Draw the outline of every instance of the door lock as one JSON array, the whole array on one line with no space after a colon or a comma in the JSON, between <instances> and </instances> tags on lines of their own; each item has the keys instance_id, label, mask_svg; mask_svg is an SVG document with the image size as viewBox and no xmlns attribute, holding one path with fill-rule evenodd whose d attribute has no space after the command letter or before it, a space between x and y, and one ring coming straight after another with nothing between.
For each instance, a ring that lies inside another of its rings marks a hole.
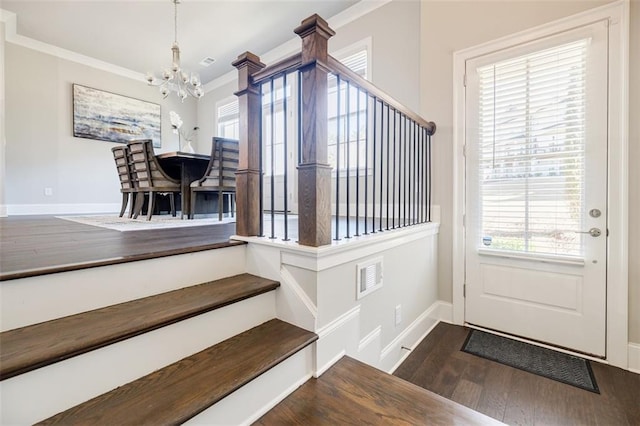
<instances>
[{"instance_id":1,"label":"door lock","mask_svg":"<svg viewBox=\"0 0 640 426\"><path fill-rule=\"evenodd\" d=\"M601 211L598 209L594 209L596 208L589 210L589 215L593 218L597 218L601 216Z\"/></svg>"}]
</instances>

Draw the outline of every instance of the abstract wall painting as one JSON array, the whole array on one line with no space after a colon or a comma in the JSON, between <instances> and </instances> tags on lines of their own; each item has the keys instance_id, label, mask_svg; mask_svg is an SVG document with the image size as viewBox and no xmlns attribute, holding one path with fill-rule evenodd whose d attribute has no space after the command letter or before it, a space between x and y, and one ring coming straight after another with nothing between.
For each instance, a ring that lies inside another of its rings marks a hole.
<instances>
[{"instance_id":1,"label":"abstract wall painting","mask_svg":"<svg viewBox=\"0 0 640 426\"><path fill-rule=\"evenodd\" d=\"M151 139L155 148L161 147L161 112L160 105L80 85L73 83L73 127L74 136L77 137L123 143L137 139Z\"/></svg>"}]
</instances>

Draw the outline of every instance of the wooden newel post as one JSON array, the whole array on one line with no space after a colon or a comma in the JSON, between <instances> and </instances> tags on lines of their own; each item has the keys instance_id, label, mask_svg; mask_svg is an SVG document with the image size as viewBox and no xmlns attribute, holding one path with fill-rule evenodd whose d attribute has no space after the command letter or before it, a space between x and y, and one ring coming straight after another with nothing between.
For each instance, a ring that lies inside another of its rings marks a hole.
<instances>
[{"instance_id":1,"label":"wooden newel post","mask_svg":"<svg viewBox=\"0 0 640 426\"><path fill-rule=\"evenodd\" d=\"M260 218L262 214L260 210L260 167L261 161L260 154L261 98L259 88L252 83L252 75L266 66L260 62L259 57L249 52L244 52L231 64L238 69L238 91L234 94L238 96L239 106L239 161L236 176L236 207L237 211L236 226L236 235L247 236L256 236L260 234Z\"/></svg>"},{"instance_id":2,"label":"wooden newel post","mask_svg":"<svg viewBox=\"0 0 640 426\"><path fill-rule=\"evenodd\" d=\"M327 76L328 39L336 34L320 16L314 15L303 21L299 27L294 30L302 39L301 94L302 103L301 122L302 129L301 152L301 160L298 166L298 186L299 244L316 247L331 244L331 167L328 163Z\"/></svg>"}]
</instances>

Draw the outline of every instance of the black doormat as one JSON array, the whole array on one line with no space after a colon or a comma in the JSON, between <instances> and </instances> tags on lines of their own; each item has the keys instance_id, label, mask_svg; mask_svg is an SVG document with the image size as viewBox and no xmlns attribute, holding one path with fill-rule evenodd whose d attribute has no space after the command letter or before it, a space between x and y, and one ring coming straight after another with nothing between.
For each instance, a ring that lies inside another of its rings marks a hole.
<instances>
[{"instance_id":1,"label":"black doormat","mask_svg":"<svg viewBox=\"0 0 640 426\"><path fill-rule=\"evenodd\" d=\"M471 330L461 350L468 353L472 354L557 381L600 394L589 360L556 351L477 330Z\"/></svg>"}]
</instances>

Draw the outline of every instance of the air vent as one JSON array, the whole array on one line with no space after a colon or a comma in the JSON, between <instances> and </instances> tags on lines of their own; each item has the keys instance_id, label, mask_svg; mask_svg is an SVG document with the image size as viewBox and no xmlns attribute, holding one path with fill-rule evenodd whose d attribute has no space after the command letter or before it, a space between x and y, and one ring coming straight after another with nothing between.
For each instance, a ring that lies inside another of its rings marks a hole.
<instances>
[{"instance_id":1,"label":"air vent","mask_svg":"<svg viewBox=\"0 0 640 426\"><path fill-rule=\"evenodd\" d=\"M381 257L357 264L357 300L382 287L383 282L382 265L382 258Z\"/></svg>"},{"instance_id":2,"label":"air vent","mask_svg":"<svg viewBox=\"0 0 640 426\"><path fill-rule=\"evenodd\" d=\"M209 66L217 61L215 60L217 59L210 57L207 56L200 61L199 64L205 67Z\"/></svg>"}]
</instances>

